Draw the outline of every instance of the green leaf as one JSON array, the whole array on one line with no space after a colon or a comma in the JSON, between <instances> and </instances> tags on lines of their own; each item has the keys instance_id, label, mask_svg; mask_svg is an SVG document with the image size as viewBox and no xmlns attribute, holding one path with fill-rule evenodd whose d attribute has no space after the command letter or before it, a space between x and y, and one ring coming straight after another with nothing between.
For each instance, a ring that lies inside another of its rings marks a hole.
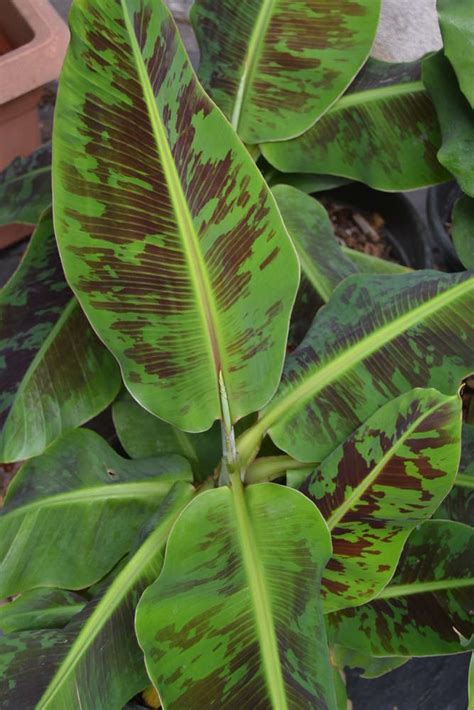
<instances>
[{"instance_id":1,"label":"green leaf","mask_svg":"<svg viewBox=\"0 0 474 710\"><path fill-rule=\"evenodd\" d=\"M436 512L436 518L446 519L461 522L469 525L474 526L474 427L464 423L462 431L462 447L461 458L457 475L454 481L454 485L448 496L446 497L441 506Z\"/></svg>"},{"instance_id":2,"label":"green leaf","mask_svg":"<svg viewBox=\"0 0 474 710\"><path fill-rule=\"evenodd\" d=\"M76 430L49 447L43 455L25 464L11 483L0 516L0 598L36 587L49 586L71 589L82 589L98 581L127 553L138 529L157 507L177 480L191 481L190 465L178 455L132 462L117 455L100 436L89 430Z\"/></svg>"},{"instance_id":3,"label":"green leaf","mask_svg":"<svg viewBox=\"0 0 474 710\"><path fill-rule=\"evenodd\" d=\"M337 665L337 667L343 669L344 667L357 668L363 671L361 677L369 679L378 678L407 663L411 659L404 657L389 657L381 658L373 657L360 651L340 646L336 646L332 649L331 656L331 661Z\"/></svg>"},{"instance_id":4,"label":"green leaf","mask_svg":"<svg viewBox=\"0 0 474 710\"><path fill-rule=\"evenodd\" d=\"M391 582L374 601L367 605L331 614L328 618L330 634L335 642L377 656L418 656L460 653L467 650L459 635L469 640L474 632L472 613L472 596L474 584L474 573L473 562L474 530L468 526L449 521L427 521L412 533L404 549L396 574Z\"/></svg>"},{"instance_id":5,"label":"green leaf","mask_svg":"<svg viewBox=\"0 0 474 710\"><path fill-rule=\"evenodd\" d=\"M214 706L221 708L335 708L322 611L318 593L322 570L330 554L330 538L323 520L315 507L297 491L272 484L255 485L243 491L234 484L232 490L226 487L204 493L191 503L178 520L170 536L163 570L159 578L144 594L138 606L136 624L138 639L144 651L148 672L162 699L164 707L193 709Z\"/></svg>"},{"instance_id":6,"label":"green leaf","mask_svg":"<svg viewBox=\"0 0 474 710\"><path fill-rule=\"evenodd\" d=\"M315 125L302 135L289 141L263 144L261 148L264 156L271 165L284 172L320 173L336 175L360 181L380 190L409 190L449 180L449 175L438 162L436 154L441 142L440 132L433 105L419 77L419 63L407 64L389 64L371 59L349 89Z\"/></svg>"},{"instance_id":7,"label":"green leaf","mask_svg":"<svg viewBox=\"0 0 474 710\"><path fill-rule=\"evenodd\" d=\"M51 213L50 209L43 214L21 264L0 294L0 461L8 462L26 459L39 454L53 441L66 431L73 429L97 415L115 398L120 385L120 373L113 359L99 341L87 322L65 281L54 237Z\"/></svg>"},{"instance_id":8,"label":"green leaf","mask_svg":"<svg viewBox=\"0 0 474 710\"><path fill-rule=\"evenodd\" d=\"M410 272L411 269L398 263L387 260L349 248L343 245L342 251L354 264L359 272L370 274L398 274Z\"/></svg>"},{"instance_id":9,"label":"green leaf","mask_svg":"<svg viewBox=\"0 0 474 710\"><path fill-rule=\"evenodd\" d=\"M5 634L27 630L62 628L77 614L83 609L86 603L86 599L78 594L64 590L58 589L38 588L24 593L13 601L0 607L0 630Z\"/></svg>"},{"instance_id":10,"label":"green leaf","mask_svg":"<svg viewBox=\"0 0 474 710\"><path fill-rule=\"evenodd\" d=\"M22 223L36 225L42 213L51 203L52 198L51 191L51 144L46 144L26 158L16 158L0 175L0 225L15 223Z\"/></svg>"},{"instance_id":11,"label":"green leaf","mask_svg":"<svg viewBox=\"0 0 474 710\"><path fill-rule=\"evenodd\" d=\"M180 511L191 499L194 490L189 484L177 483L157 511L148 535L133 552L100 598L91 602L78 617L61 632L52 633L47 631L19 634L0 639L0 696L12 701L12 707L71 710L106 710L123 707L128 700L148 684L142 653L134 635L134 614L136 604L143 590L154 580L161 569L165 543L171 527ZM35 672L24 672L34 666Z\"/></svg>"},{"instance_id":12,"label":"green leaf","mask_svg":"<svg viewBox=\"0 0 474 710\"><path fill-rule=\"evenodd\" d=\"M473 109L474 107L474 14L471 0L437 0L437 7L439 22L443 38L444 52L454 69L462 91Z\"/></svg>"},{"instance_id":13,"label":"green leaf","mask_svg":"<svg viewBox=\"0 0 474 710\"><path fill-rule=\"evenodd\" d=\"M345 256L335 237L330 219L324 207L315 199L294 188L287 185L277 185L272 190L283 218L286 227L294 243L300 262L302 273L308 280L323 300L327 301L335 287L345 278L351 274L356 273L357 269L349 258Z\"/></svg>"},{"instance_id":14,"label":"green leaf","mask_svg":"<svg viewBox=\"0 0 474 710\"><path fill-rule=\"evenodd\" d=\"M299 486L299 490L315 503L325 519L332 536L333 554L323 574L322 595L326 612L362 604L376 596L392 577L406 539L415 526L432 515L452 486L459 460L461 433L461 402L458 396L445 397L434 390L416 389L401 396L382 407L351 435Z\"/></svg>"},{"instance_id":15,"label":"green leaf","mask_svg":"<svg viewBox=\"0 0 474 710\"><path fill-rule=\"evenodd\" d=\"M329 4L320 0L300 0L290 3L283 0L256 0L244 3L237 0L196 0L192 8L191 17L201 51L199 74L205 88L231 121L234 128L246 143L285 139L299 134L308 128L324 113L346 88L369 54L376 32L380 9L380 0L334 0Z\"/></svg>"},{"instance_id":16,"label":"green leaf","mask_svg":"<svg viewBox=\"0 0 474 710\"><path fill-rule=\"evenodd\" d=\"M474 198L464 195L455 204L452 215L452 238L458 257L466 269L474 270Z\"/></svg>"},{"instance_id":17,"label":"green leaf","mask_svg":"<svg viewBox=\"0 0 474 710\"><path fill-rule=\"evenodd\" d=\"M265 433L269 432L275 444L299 461L320 463L362 423L387 401L415 387L433 387L446 394L455 394L463 378L474 370L474 334L470 315L474 308L474 277L469 274L442 274L432 271L419 271L399 276L377 276L357 275L347 278L335 291L327 305L319 311L302 343L287 359L281 384L275 397L263 412L258 422L241 436L237 444L243 463L249 461Z\"/></svg>"},{"instance_id":18,"label":"green leaf","mask_svg":"<svg viewBox=\"0 0 474 710\"><path fill-rule=\"evenodd\" d=\"M152 415L137 404L128 394L124 394L114 404L112 410L113 420L120 442L127 454L133 458L142 458L170 454L178 454L189 460L197 480L203 480L212 475L221 458L221 436L220 427L217 423L207 432L200 434L188 434Z\"/></svg>"},{"instance_id":19,"label":"green leaf","mask_svg":"<svg viewBox=\"0 0 474 710\"><path fill-rule=\"evenodd\" d=\"M423 62L423 81L429 92L434 103L441 128L442 138L442 145L437 154L439 162L455 176L463 191L472 197L474 193L474 165L472 159L472 153L474 149L474 112L460 90L454 71L441 51L436 54L428 57Z\"/></svg>"},{"instance_id":20,"label":"green leaf","mask_svg":"<svg viewBox=\"0 0 474 710\"><path fill-rule=\"evenodd\" d=\"M221 383L234 421L264 405L274 393L280 377L290 313L299 280L297 259L272 196L252 159L225 119L199 86L172 19L162 0L79 0L71 9L72 42L64 65L56 111L54 142L55 225L66 275L96 331L118 359L129 391L145 408L174 425L191 432L207 430L221 414Z\"/></svg>"}]
</instances>

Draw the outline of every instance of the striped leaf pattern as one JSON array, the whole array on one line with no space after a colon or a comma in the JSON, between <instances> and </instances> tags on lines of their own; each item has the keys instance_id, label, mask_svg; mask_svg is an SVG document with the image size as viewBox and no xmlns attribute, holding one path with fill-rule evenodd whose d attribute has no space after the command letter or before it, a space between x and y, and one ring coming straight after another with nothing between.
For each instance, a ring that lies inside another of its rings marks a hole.
<instances>
[{"instance_id":1,"label":"striped leaf pattern","mask_svg":"<svg viewBox=\"0 0 474 710\"><path fill-rule=\"evenodd\" d=\"M374 601L367 605L342 611L329 615L329 635L342 645L361 650L376 656L418 656L460 653L471 648L474 629L472 613L472 597L474 589L474 529L456 522L434 520L426 522L412 533L406 545L393 580Z\"/></svg>"},{"instance_id":2,"label":"striped leaf pattern","mask_svg":"<svg viewBox=\"0 0 474 710\"><path fill-rule=\"evenodd\" d=\"M297 135L313 124L343 92L368 56L376 31L380 7L378 0L289 0L196 0L192 8L191 17L201 50L200 77L206 89L228 117L244 141L251 144L271 140L279 140Z\"/></svg>"},{"instance_id":3,"label":"striped leaf pattern","mask_svg":"<svg viewBox=\"0 0 474 710\"><path fill-rule=\"evenodd\" d=\"M245 489L225 487L199 495L180 516L169 538L164 566L160 578L144 593L137 610L137 634L145 655L147 669L161 697L164 708L267 708L289 710L306 707L333 710L335 705L319 591L321 574L330 553L330 538L322 517L313 504L296 491L272 484L262 484Z\"/></svg>"},{"instance_id":4,"label":"striped leaf pattern","mask_svg":"<svg viewBox=\"0 0 474 710\"><path fill-rule=\"evenodd\" d=\"M47 210L43 215L21 264L0 294L0 442L0 460L9 462L25 459L41 453L45 447L65 432L78 426L98 414L114 399L120 386L120 373L113 359L94 334L65 281L54 236L51 211Z\"/></svg>"},{"instance_id":5,"label":"striped leaf pattern","mask_svg":"<svg viewBox=\"0 0 474 710\"><path fill-rule=\"evenodd\" d=\"M403 546L411 530L419 523L433 514L452 486L459 460L461 429L461 402L458 396L447 397L434 390L418 389L401 396L381 408L339 446L298 488L317 505L332 533L333 555L324 572L322 584L325 612L351 606L358 606L376 596L392 577Z\"/></svg>"},{"instance_id":6,"label":"striped leaf pattern","mask_svg":"<svg viewBox=\"0 0 474 710\"><path fill-rule=\"evenodd\" d=\"M173 21L162 0L78 0L71 9L72 41L62 74L55 121L54 154L55 221L60 250L68 279L96 331L118 359L128 388L144 408L187 431L204 431L221 415L220 390L225 389L233 421L266 404L277 386L283 360L289 317L299 278L297 259L271 195L253 161L225 119L199 86Z\"/></svg>"},{"instance_id":7,"label":"striped leaf pattern","mask_svg":"<svg viewBox=\"0 0 474 710\"><path fill-rule=\"evenodd\" d=\"M192 481L191 471L186 459L176 456L131 461L121 457L100 437L92 431L79 429L65 436L53 445L42 456L24 464L11 483L0 516L0 599L35 587L50 586L71 589L83 589L98 581L127 553L139 528L156 510L176 481ZM34 553L25 564L25 555L34 540Z\"/></svg>"},{"instance_id":8,"label":"striped leaf pattern","mask_svg":"<svg viewBox=\"0 0 474 710\"><path fill-rule=\"evenodd\" d=\"M415 387L433 387L446 394L455 394L463 378L470 374L474 367L474 333L470 317L474 307L474 276L468 273L449 275L428 271L395 276L350 276L336 289L327 305L319 311L301 345L288 357L279 391L255 425L241 436L237 444L243 461L249 460L267 430L276 444L299 461L319 463L376 410L388 401Z\"/></svg>"},{"instance_id":9,"label":"striped leaf pattern","mask_svg":"<svg viewBox=\"0 0 474 710\"><path fill-rule=\"evenodd\" d=\"M325 303L337 285L345 278L359 270L342 250L336 239L330 219L324 207L315 199L288 185L277 185L272 190L282 215L286 227L294 243L300 262L302 273Z\"/></svg>"},{"instance_id":10,"label":"striped leaf pattern","mask_svg":"<svg viewBox=\"0 0 474 710\"><path fill-rule=\"evenodd\" d=\"M420 79L420 64L389 64L370 59L349 89L314 126L300 136L289 141L263 144L261 148L264 156L274 166L283 172L327 173L360 181L380 190L408 190L446 181L450 176L437 160L437 152L441 144L440 130L432 102Z\"/></svg>"}]
</instances>

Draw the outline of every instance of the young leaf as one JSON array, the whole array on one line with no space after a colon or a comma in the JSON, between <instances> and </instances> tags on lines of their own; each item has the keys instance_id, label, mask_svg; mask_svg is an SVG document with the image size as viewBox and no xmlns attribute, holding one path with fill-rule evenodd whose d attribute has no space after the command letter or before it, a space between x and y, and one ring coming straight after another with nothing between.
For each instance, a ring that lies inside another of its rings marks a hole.
<instances>
[{"instance_id":1,"label":"young leaf","mask_svg":"<svg viewBox=\"0 0 474 710\"><path fill-rule=\"evenodd\" d=\"M474 270L474 198L464 195L457 202L454 207L452 215L452 238L458 257L466 269Z\"/></svg>"},{"instance_id":2,"label":"young leaf","mask_svg":"<svg viewBox=\"0 0 474 710\"><path fill-rule=\"evenodd\" d=\"M334 235L332 224L324 207L315 199L294 188L287 185L277 185L272 190L283 218L286 227L295 245L303 274L323 300L327 301L332 292L339 282L351 274L356 273L357 269L353 263L343 252Z\"/></svg>"},{"instance_id":3,"label":"young leaf","mask_svg":"<svg viewBox=\"0 0 474 710\"><path fill-rule=\"evenodd\" d=\"M253 486L243 491L234 484L232 491L226 487L204 493L193 501L179 518L170 536L163 570L159 578L144 594L138 606L136 624L139 641L144 651L148 672L159 693L165 708L202 708L214 705L220 708L272 708L281 710L298 707L331 708L335 706L320 599L318 594L322 570L330 554L330 538L323 520L316 508L297 491L271 484Z\"/></svg>"},{"instance_id":4,"label":"young leaf","mask_svg":"<svg viewBox=\"0 0 474 710\"><path fill-rule=\"evenodd\" d=\"M438 162L436 154L441 142L441 137L434 107L420 79L419 63L393 65L371 59L349 89L317 123L304 134L290 141L262 144L262 153L271 165L284 172L327 173L360 181L380 190L408 190L449 180L449 175Z\"/></svg>"},{"instance_id":5,"label":"young leaf","mask_svg":"<svg viewBox=\"0 0 474 710\"><path fill-rule=\"evenodd\" d=\"M464 192L474 198L474 165L472 159L472 152L474 144L474 112L460 90L454 71L441 51L436 54L428 57L423 62L423 81L430 94L435 106L442 132L442 145L438 152L438 161L454 175Z\"/></svg>"},{"instance_id":6,"label":"young leaf","mask_svg":"<svg viewBox=\"0 0 474 710\"><path fill-rule=\"evenodd\" d=\"M249 2L234 0L196 0L191 11L191 17L201 51L200 77L206 89L231 121L234 128L246 143L284 139L301 133L314 123L342 93L367 58L375 36L380 10L380 0L334 0L329 4L320 0L300 0L296 2L281 0L256 0Z\"/></svg>"},{"instance_id":7,"label":"young leaf","mask_svg":"<svg viewBox=\"0 0 474 710\"><path fill-rule=\"evenodd\" d=\"M444 52L454 69L462 91L473 109L474 107L474 14L471 0L437 0L437 7L439 22L443 38Z\"/></svg>"},{"instance_id":8,"label":"young leaf","mask_svg":"<svg viewBox=\"0 0 474 710\"><path fill-rule=\"evenodd\" d=\"M221 414L221 383L234 421L264 405L273 394L280 378L290 314L299 278L297 258L272 197L252 159L222 115L199 86L172 19L162 0L79 0L71 9L72 42L63 68L56 112L54 139L55 220L59 245L68 279L98 334L119 360L128 389L145 408L174 425L192 432L207 430Z\"/></svg>"},{"instance_id":9,"label":"young leaf","mask_svg":"<svg viewBox=\"0 0 474 710\"><path fill-rule=\"evenodd\" d=\"M474 427L464 423L462 431L462 447L461 458L458 472L454 481L454 486L439 508L436 512L436 518L446 519L461 522L469 525L474 526Z\"/></svg>"},{"instance_id":10,"label":"young leaf","mask_svg":"<svg viewBox=\"0 0 474 710\"><path fill-rule=\"evenodd\" d=\"M76 615L83 609L86 603L86 599L78 594L64 590L51 588L38 588L24 593L14 600L0 607L0 631L6 634L27 630L55 628L62 628Z\"/></svg>"},{"instance_id":11,"label":"young leaf","mask_svg":"<svg viewBox=\"0 0 474 710\"><path fill-rule=\"evenodd\" d=\"M323 574L322 593L326 612L362 604L377 595L392 577L406 539L415 526L432 515L452 486L459 460L461 429L461 402L458 396L447 397L434 390L417 389L403 395L383 406L352 434L300 485L299 489L317 505L332 534L333 554Z\"/></svg>"},{"instance_id":12,"label":"young leaf","mask_svg":"<svg viewBox=\"0 0 474 710\"><path fill-rule=\"evenodd\" d=\"M155 579L161 568L165 543L171 527L179 513L192 497L193 489L189 484L176 483L155 514L155 522L148 535L129 557L99 600L94 600L62 631L51 632L45 631L23 633L0 639L0 693L2 697L14 698L15 707L70 710L107 710L123 707L128 700L148 684L142 653L134 635L134 616L136 604L143 590ZM26 672L34 665L35 673Z\"/></svg>"},{"instance_id":13,"label":"young leaf","mask_svg":"<svg viewBox=\"0 0 474 710\"><path fill-rule=\"evenodd\" d=\"M21 223L34 225L38 222L42 212L51 204L52 197L51 192L51 144L46 144L26 158L18 158L0 174L0 225L15 223Z\"/></svg>"},{"instance_id":14,"label":"young leaf","mask_svg":"<svg viewBox=\"0 0 474 710\"><path fill-rule=\"evenodd\" d=\"M474 368L474 335L470 315L474 308L474 277L469 274L441 274L432 270L396 276L351 276L338 286L327 305L319 311L303 342L288 358L279 390L256 424L245 432L237 442L242 461L248 461L263 435L268 431L277 446L301 462L320 462L378 408L391 399L417 386L435 388L446 394L456 394L461 382Z\"/></svg>"},{"instance_id":15,"label":"young leaf","mask_svg":"<svg viewBox=\"0 0 474 710\"><path fill-rule=\"evenodd\" d=\"M98 414L115 398L120 385L120 373L113 359L94 334L65 281L54 237L51 212L47 210L42 216L21 264L0 294L0 359L2 363L0 378L0 461L8 462L22 460L39 454L53 441L66 431L73 429Z\"/></svg>"},{"instance_id":16,"label":"young leaf","mask_svg":"<svg viewBox=\"0 0 474 710\"><path fill-rule=\"evenodd\" d=\"M157 507L177 480L190 481L192 477L189 464L178 455L135 461L124 459L114 452L103 439L92 431L76 430L55 443L41 456L25 464L11 483L0 516L0 599L35 587L50 586L71 589L82 589L98 581L127 553L138 529Z\"/></svg>"},{"instance_id":17,"label":"young leaf","mask_svg":"<svg viewBox=\"0 0 474 710\"><path fill-rule=\"evenodd\" d=\"M458 653L468 650L468 646L461 642L460 634L468 641L474 632L474 624L472 618L472 597L474 582L473 550L474 546L474 529L459 523L444 521L427 521L412 533L405 547L395 577L371 604L331 614L328 618L330 634L335 642L377 656L419 656Z\"/></svg>"},{"instance_id":18,"label":"young leaf","mask_svg":"<svg viewBox=\"0 0 474 710\"><path fill-rule=\"evenodd\" d=\"M125 394L114 403L112 410L113 420L120 442L127 454L133 458L142 458L170 454L178 454L188 459L198 480L205 480L213 473L221 458L221 434L220 427L217 423L208 431L201 434L188 434L147 412L128 395Z\"/></svg>"}]
</instances>

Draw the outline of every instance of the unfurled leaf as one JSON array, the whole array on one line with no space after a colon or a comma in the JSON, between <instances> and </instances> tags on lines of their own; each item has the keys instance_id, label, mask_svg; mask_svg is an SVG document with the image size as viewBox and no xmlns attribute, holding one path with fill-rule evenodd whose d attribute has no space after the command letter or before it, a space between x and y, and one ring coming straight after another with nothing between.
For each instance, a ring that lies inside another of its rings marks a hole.
<instances>
[{"instance_id":1,"label":"unfurled leaf","mask_svg":"<svg viewBox=\"0 0 474 710\"><path fill-rule=\"evenodd\" d=\"M105 408L115 397L120 385L120 373L113 359L94 334L65 281L54 237L51 213L49 209L43 215L21 264L0 294L0 461L8 462L21 460L40 454L55 438L92 418Z\"/></svg>"},{"instance_id":2,"label":"unfurled leaf","mask_svg":"<svg viewBox=\"0 0 474 710\"><path fill-rule=\"evenodd\" d=\"M452 238L458 257L466 269L474 270L474 198L464 195L457 202L454 207L452 215Z\"/></svg>"},{"instance_id":3,"label":"unfurled leaf","mask_svg":"<svg viewBox=\"0 0 474 710\"><path fill-rule=\"evenodd\" d=\"M472 602L474 587L474 530L468 526L448 521L428 521L412 533L405 547L396 573L390 584L370 604L346 610L329 615L329 634L335 642L344 646L361 650L375 656L419 656L458 653L468 650L468 646L462 639L469 640L474 632L474 623L472 615Z\"/></svg>"},{"instance_id":4,"label":"unfurled leaf","mask_svg":"<svg viewBox=\"0 0 474 710\"><path fill-rule=\"evenodd\" d=\"M438 162L436 155L441 143L440 131L433 104L420 79L419 63L407 64L389 64L370 59L349 89L315 125L300 136L289 141L268 143L261 145L263 155L269 163L284 172L332 174L360 181L380 190L408 190L449 180L449 175Z\"/></svg>"},{"instance_id":5,"label":"unfurled leaf","mask_svg":"<svg viewBox=\"0 0 474 710\"><path fill-rule=\"evenodd\" d=\"M396 276L375 276L357 275L349 277L336 289L327 305L319 311L302 343L287 359L281 384L275 397L263 412L258 422L239 438L238 448L243 461L249 460L263 435L268 431L277 446L301 462L321 462L363 422L386 402L415 387L433 387L446 394L456 394L463 378L474 370L474 334L471 315L474 308L474 277L469 274L441 274L431 270Z\"/></svg>"},{"instance_id":6,"label":"unfurled leaf","mask_svg":"<svg viewBox=\"0 0 474 710\"><path fill-rule=\"evenodd\" d=\"M319 591L321 574L330 553L330 538L323 520L316 508L297 491L272 484L261 484L242 490L225 487L199 495L180 516L170 536L163 570L157 581L144 593L137 610L137 634L144 653L148 672L162 699L164 707L194 709L215 706L221 708L335 708L335 703Z\"/></svg>"},{"instance_id":7,"label":"unfurled leaf","mask_svg":"<svg viewBox=\"0 0 474 710\"><path fill-rule=\"evenodd\" d=\"M300 134L315 122L343 92L368 56L375 36L380 10L380 0L334 0L329 4L323 0L299 0L295 2L284 0L255 0L243 2L236 0L195 0L191 15L201 52L199 75L206 89L231 121L233 126L246 143L256 143L269 140L280 140Z\"/></svg>"},{"instance_id":8,"label":"unfurled leaf","mask_svg":"<svg viewBox=\"0 0 474 710\"><path fill-rule=\"evenodd\" d=\"M27 632L0 638L0 696L11 702L3 707L73 710L108 710L122 708L127 701L148 684L142 653L134 635L134 616L136 604L142 592L156 577L161 569L165 543L171 527L179 513L192 497L193 489L189 484L177 483L155 513L155 521L147 536L128 558L100 598L91 602L63 631L45 631Z\"/></svg>"},{"instance_id":9,"label":"unfurled leaf","mask_svg":"<svg viewBox=\"0 0 474 710\"><path fill-rule=\"evenodd\" d=\"M176 426L192 432L207 430L221 414L221 396L227 399L233 421L265 405L276 389L281 372L290 313L298 283L298 261L272 197L249 154L223 116L199 86L172 19L162 0L136 0L126 3L113 0L83 0L74 4L71 11L72 41L63 69L56 111L54 139L55 226L67 277L98 334L119 360L128 389L145 408Z\"/></svg>"},{"instance_id":10,"label":"unfurled leaf","mask_svg":"<svg viewBox=\"0 0 474 710\"><path fill-rule=\"evenodd\" d=\"M444 52L454 69L462 91L473 109L474 107L474 16L472 0L437 0L437 8L440 26L443 38Z\"/></svg>"},{"instance_id":11,"label":"unfurled leaf","mask_svg":"<svg viewBox=\"0 0 474 710\"><path fill-rule=\"evenodd\" d=\"M460 90L454 71L441 51L436 54L428 57L423 62L423 81L430 94L435 106L441 128L442 138L442 145L437 154L439 162L452 173L465 193L474 198L474 164L472 160L472 153L474 149L474 111Z\"/></svg>"},{"instance_id":12,"label":"unfurled leaf","mask_svg":"<svg viewBox=\"0 0 474 710\"><path fill-rule=\"evenodd\" d=\"M333 554L323 574L322 593L326 612L362 604L376 596L392 577L406 539L415 526L432 515L452 486L459 460L461 429L461 402L458 396L447 397L434 390L416 389L401 396L382 407L351 435L299 486L300 490L315 503L325 519L332 536Z\"/></svg>"},{"instance_id":13,"label":"unfurled leaf","mask_svg":"<svg viewBox=\"0 0 474 710\"><path fill-rule=\"evenodd\" d=\"M300 262L302 273L323 300L327 301L335 287L345 278L351 274L356 273L357 269L353 263L343 252L335 237L332 225L329 216L323 206L315 199L294 188L287 185L277 185L272 190L283 218L286 227L294 243Z\"/></svg>"},{"instance_id":14,"label":"unfurled leaf","mask_svg":"<svg viewBox=\"0 0 474 710\"><path fill-rule=\"evenodd\" d=\"M76 615L82 610L86 603L86 599L76 593L54 588L38 588L24 593L14 600L0 607L0 631L6 634L27 630L31 630L55 628L62 628Z\"/></svg>"},{"instance_id":15,"label":"unfurled leaf","mask_svg":"<svg viewBox=\"0 0 474 710\"><path fill-rule=\"evenodd\" d=\"M46 144L26 158L18 158L0 174L0 225L15 223L21 223L35 225L38 221L42 213L51 203L51 144Z\"/></svg>"},{"instance_id":16,"label":"unfurled leaf","mask_svg":"<svg viewBox=\"0 0 474 710\"><path fill-rule=\"evenodd\" d=\"M374 657L360 651L340 646L335 646L331 651L331 661L336 664L339 668L343 669L344 667L357 668L363 671L360 676L363 678L372 679L380 677L393 670L400 667L408 662L409 658L403 657Z\"/></svg>"},{"instance_id":17,"label":"unfurled leaf","mask_svg":"<svg viewBox=\"0 0 474 710\"><path fill-rule=\"evenodd\" d=\"M462 433L462 447L461 458L458 472L454 481L454 486L437 511L435 517L445 519L461 522L469 525L474 526L474 427L464 423Z\"/></svg>"},{"instance_id":18,"label":"unfurled leaf","mask_svg":"<svg viewBox=\"0 0 474 710\"><path fill-rule=\"evenodd\" d=\"M208 431L201 434L188 434L147 412L128 395L125 394L114 403L112 411L114 424L121 444L128 455L134 458L142 458L170 454L178 454L188 459L198 480L203 480L212 475L221 458L221 434L220 427L217 423Z\"/></svg>"},{"instance_id":19,"label":"unfurled leaf","mask_svg":"<svg viewBox=\"0 0 474 710\"><path fill-rule=\"evenodd\" d=\"M49 586L71 589L82 589L98 581L127 553L138 529L155 510L177 480L188 481L192 479L189 463L179 456L130 461L119 456L94 431L76 430L56 442L41 456L25 464L11 483L0 516L0 598L36 587ZM34 553L25 556L34 543Z\"/></svg>"}]
</instances>

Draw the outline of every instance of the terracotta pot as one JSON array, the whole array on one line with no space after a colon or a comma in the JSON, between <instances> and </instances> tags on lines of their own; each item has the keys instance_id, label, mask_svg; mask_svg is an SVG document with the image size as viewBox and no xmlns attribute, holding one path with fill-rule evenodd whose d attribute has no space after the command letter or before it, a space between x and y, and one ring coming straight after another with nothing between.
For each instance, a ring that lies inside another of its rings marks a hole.
<instances>
[{"instance_id":1,"label":"terracotta pot","mask_svg":"<svg viewBox=\"0 0 474 710\"><path fill-rule=\"evenodd\" d=\"M58 77L69 40L69 33L66 25L47 0L0 0L0 170L4 169L16 156L26 156L40 146L41 140L38 107L44 85ZM0 246L6 246L29 234L32 230L24 226L14 225L0 228Z\"/></svg>"}]
</instances>

